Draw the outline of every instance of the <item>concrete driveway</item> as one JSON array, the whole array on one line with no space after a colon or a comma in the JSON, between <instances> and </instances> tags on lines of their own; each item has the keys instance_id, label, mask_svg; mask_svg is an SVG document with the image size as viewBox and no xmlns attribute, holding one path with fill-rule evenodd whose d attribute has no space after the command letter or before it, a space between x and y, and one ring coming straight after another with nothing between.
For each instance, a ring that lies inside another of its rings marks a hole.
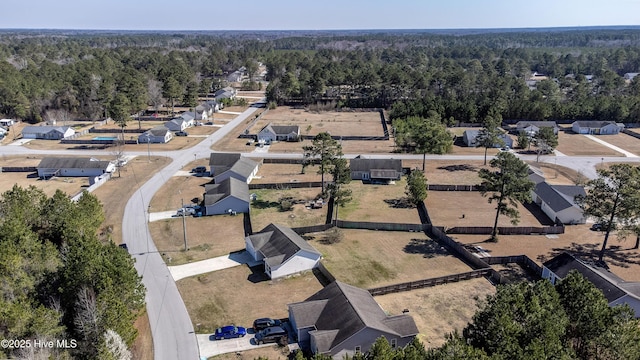
<instances>
[{"instance_id":1,"label":"concrete driveway","mask_svg":"<svg viewBox=\"0 0 640 360\"><path fill-rule=\"evenodd\" d=\"M223 256L218 257L181 265L175 266L169 266L168 268L174 280L177 281L184 278L237 266L247 264L250 266L260 265L261 261L255 261L249 253L245 251L242 251Z\"/></svg>"}]
</instances>

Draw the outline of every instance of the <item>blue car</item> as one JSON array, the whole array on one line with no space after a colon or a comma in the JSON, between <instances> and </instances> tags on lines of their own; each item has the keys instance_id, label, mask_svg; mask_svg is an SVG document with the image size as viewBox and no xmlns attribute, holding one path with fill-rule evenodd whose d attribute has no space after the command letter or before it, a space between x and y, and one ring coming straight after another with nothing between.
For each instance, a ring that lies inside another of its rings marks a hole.
<instances>
[{"instance_id":1,"label":"blue car","mask_svg":"<svg viewBox=\"0 0 640 360\"><path fill-rule=\"evenodd\" d=\"M246 329L243 327L238 327L232 325L228 326L224 326L220 328L216 329L215 333L209 337L212 340L216 340L225 339L245 337L246 333Z\"/></svg>"}]
</instances>

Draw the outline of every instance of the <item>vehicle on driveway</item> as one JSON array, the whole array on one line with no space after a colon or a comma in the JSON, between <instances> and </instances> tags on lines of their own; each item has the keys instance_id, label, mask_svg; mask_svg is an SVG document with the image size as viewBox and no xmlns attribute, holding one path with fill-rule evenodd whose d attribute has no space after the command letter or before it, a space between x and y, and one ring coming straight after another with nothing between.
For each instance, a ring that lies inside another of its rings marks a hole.
<instances>
[{"instance_id":1,"label":"vehicle on driveway","mask_svg":"<svg viewBox=\"0 0 640 360\"><path fill-rule=\"evenodd\" d=\"M191 171L191 173L195 173L197 174L201 173L205 173L207 170L206 166L200 166L193 168Z\"/></svg>"},{"instance_id":2,"label":"vehicle on driveway","mask_svg":"<svg viewBox=\"0 0 640 360\"><path fill-rule=\"evenodd\" d=\"M178 131L174 134L177 136L188 136L188 133L185 131Z\"/></svg>"},{"instance_id":3,"label":"vehicle on driveway","mask_svg":"<svg viewBox=\"0 0 640 360\"><path fill-rule=\"evenodd\" d=\"M279 326L282 324L280 320L276 319L268 318L259 318L253 321L253 329L257 332L264 329L269 328L267 327Z\"/></svg>"},{"instance_id":4,"label":"vehicle on driveway","mask_svg":"<svg viewBox=\"0 0 640 360\"><path fill-rule=\"evenodd\" d=\"M607 229L607 223L595 223L591 226L590 230L595 231L606 231ZM616 225L615 223L611 225L611 230L616 230Z\"/></svg>"},{"instance_id":5,"label":"vehicle on driveway","mask_svg":"<svg viewBox=\"0 0 640 360\"><path fill-rule=\"evenodd\" d=\"M255 337L256 344L274 343L279 342L284 342L283 340L289 339L286 330L279 326L273 326L262 330L257 333Z\"/></svg>"},{"instance_id":6,"label":"vehicle on driveway","mask_svg":"<svg viewBox=\"0 0 640 360\"><path fill-rule=\"evenodd\" d=\"M245 337L246 333L246 329L243 327L239 327L231 325L227 326L224 326L215 330L215 333L210 336L210 340L216 340Z\"/></svg>"}]
</instances>

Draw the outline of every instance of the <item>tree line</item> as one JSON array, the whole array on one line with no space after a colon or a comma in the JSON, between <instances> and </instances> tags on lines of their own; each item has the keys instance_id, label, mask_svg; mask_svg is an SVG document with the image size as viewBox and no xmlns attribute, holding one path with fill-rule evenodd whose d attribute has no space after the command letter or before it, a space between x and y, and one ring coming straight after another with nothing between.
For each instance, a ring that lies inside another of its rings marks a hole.
<instances>
[{"instance_id":1,"label":"tree line","mask_svg":"<svg viewBox=\"0 0 640 360\"><path fill-rule=\"evenodd\" d=\"M98 236L104 217L101 204L95 196L86 193L76 202L71 201L67 195L59 190L49 198L41 190L34 187L23 188L16 185L0 196L0 265L0 339L42 340L55 341L64 339L76 341L67 349L56 347L2 347L0 354L8 358L43 358L116 359L130 358L129 349L138 334L133 324L143 310L145 290L133 265L133 260L127 251L110 242L102 242Z\"/></svg>"}]
</instances>

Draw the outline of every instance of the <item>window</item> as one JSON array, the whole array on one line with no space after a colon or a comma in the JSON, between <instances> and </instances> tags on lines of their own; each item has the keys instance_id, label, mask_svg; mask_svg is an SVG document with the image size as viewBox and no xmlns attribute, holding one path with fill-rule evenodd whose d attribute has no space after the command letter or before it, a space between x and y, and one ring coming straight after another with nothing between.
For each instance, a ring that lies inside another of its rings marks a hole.
<instances>
[{"instance_id":1,"label":"window","mask_svg":"<svg viewBox=\"0 0 640 360\"><path fill-rule=\"evenodd\" d=\"M355 348L355 352L356 354L360 354L361 352L361 346L356 346Z\"/></svg>"},{"instance_id":2,"label":"window","mask_svg":"<svg viewBox=\"0 0 640 360\"><path fill-rule=\"evenodd\" d=\"M391 346L392 348L396 348L397 346L397 339L392 339L391 342Z\"/></svg>"}]
</instances>

